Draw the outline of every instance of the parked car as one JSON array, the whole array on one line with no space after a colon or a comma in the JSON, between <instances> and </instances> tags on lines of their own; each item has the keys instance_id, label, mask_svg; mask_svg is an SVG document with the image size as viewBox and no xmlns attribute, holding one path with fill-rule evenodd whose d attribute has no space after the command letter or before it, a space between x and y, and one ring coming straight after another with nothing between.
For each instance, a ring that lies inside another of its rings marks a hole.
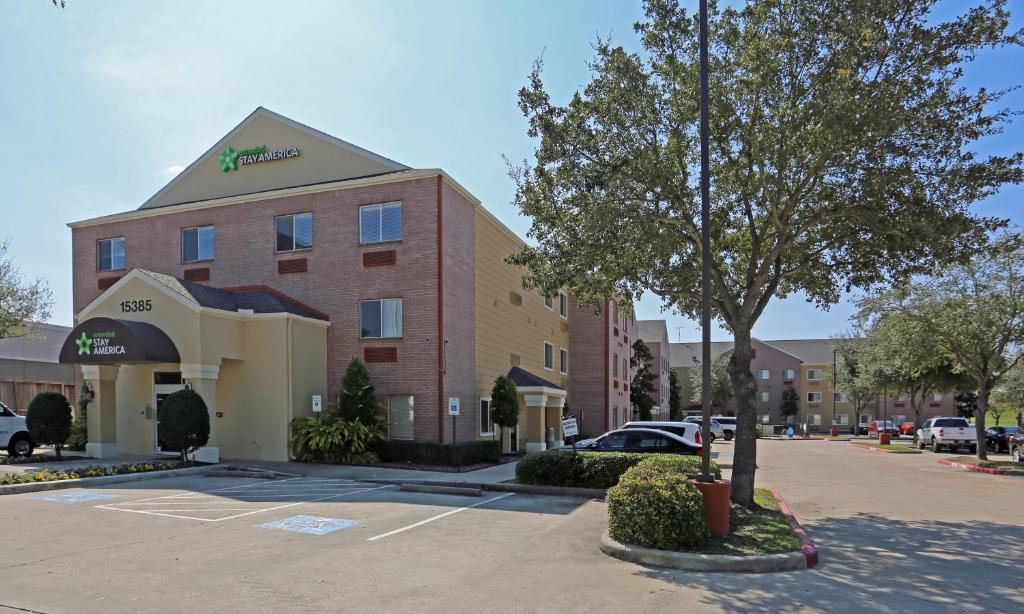
<instances>
[{"instance_id":1,"label":"parked car","mask_svg":"<svg viewBox=\"0 0 1024 614\"><path fill-rule=\"evenodd\" d=\"M926 446L931 448L933 452L938 452L944 447L952 451L962 447L968 447L971 453L975 453L977 449L977 438L974 426L970 425L966 419L957 417L938 417L927 420L916 433L914 437L914 446L923 450Z\"/></svg>"},{"instance_id":2,"label":"parked car","mask_svg":"<svg viewBox=\"0 0 1024 614\"><path fill-rule=\"evenodd\" d=\"M711 440L712 444L717 438L724 438L724 429L720 423L716 420L712 419L711 424ZM678 423L676 424L696 425L698 432L700 432L702 425L702 419L692 419L682 423Z\"/></svg>"},{"instance_id":3,"label":"parked car","mask_svg":"<svg viewBox=\"0 0 1024 614\"><path fill-rule=\"evenodd\" d=\"M722 436L725 441L731 441L735 435L736 427L736 416L712 416L712 420L718 422L722 428ZM689 416L684 420L688 422L701 422L702 418L701 416Z\"/></svg>"},{"instance_id":4,"label":"parked car","mask_svg":"<svg viewBox=\"0 0 1024 614\"><path fill-rule=\"evenodd\" d=\"M702 439L700 425L694 422L652 421L631 421L624 424L621 429L630 429L645 428L665 431L677 435L698 445L702 445Z\"/></svg>"},{"instance_id":5,"label":"parked car","mask_svg":"<svg viewBox=\"0 0 1024 614\"><path fill-rule=\"evenodd\" d=\"M26 424L26 418L18 415L4 404L0 402L0 448L7 449L9 456L30 456L34 450L35 444L30 438Z\"/></svg>"},{"instance_id":6,"label":"parked car","mask_svg":"<svg viewBox=\"0 0 1024 614\"><path fill-rule=\"evenodd\" d=\"M898 436L900 432L899 428L891 421L872 421L867 428L867 433L869 437L879 437L880 433L884 432L889 434Z\"/></svg>"},{"instance_id":7,"label":"parked car","mask_svg":"<svg viewBox=\"0 0 1024 614\"><path fill-rule=\"evenodd\" d=\"M702 455L702 448L700 444L667 431L650 428L630 428L611 431L594 439L578 443L576 448L599 452L632 452L655 453L672 453L686 455Z\"/></svg>"},{"instance_id":8,"label":"parked car","mask_svg":"<svg viewBox=\"0 0 1024 614\"><path fill-rule=\"evenodd\" d=\"M912 422L905 422L899 426L899 435L913 436L916 431L916 425Z\"/></svg>"},{"instance_id":9,"label":"parked car","mask_svg":"<svg viewBox=\"0 0 1024 614\"><path fill-rule=\"evenodd\" d=\"M1018 429L1017 432L1010 436L1008 440L1008 446L1012 460L1016 463L1024 463L1024 431Z\"/></svg>"},{"instance_id":10,"label":"parked car","mask_svg":"<svg viewBox=\"0 0 1024 614\"><path fill-rule=\"evenodd\" d=\"M1014 426L997 426L986 429L986 448L996 453L1004 452L1004 450L1009 451L1009 442L1011 437L1018 432L1018 427Z\"/></svg>"}]
</instances>

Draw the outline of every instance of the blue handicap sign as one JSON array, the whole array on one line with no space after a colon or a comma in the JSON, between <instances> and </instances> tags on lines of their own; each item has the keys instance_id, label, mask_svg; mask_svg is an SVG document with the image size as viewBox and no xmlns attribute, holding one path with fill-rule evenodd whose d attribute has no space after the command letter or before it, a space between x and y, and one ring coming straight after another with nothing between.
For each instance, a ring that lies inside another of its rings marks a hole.
<instances>
[{"instance_id":1,"label":"blue handicap sign","mask_svg":"<svg viewBox=\"0 0 1024 614\"><path fill-rule=\"evenodd\" d=\"M64 504L70 504L120 498L118 495L86 492L71 492L69 493L63 493L30 497L28 498Z\"/></svg>"},{"instance_id":2,"label":"blue handicap sign","mask_svg":"<svg viewBox=\"0 0 1024 614\"><path fill-rule=\"evenodd\" d=\"M357 525L359 521L306 515L295 515L282 519L254 526L260 528L273 529L305 534L321 536Z\"/></svg>"}]
</instances>

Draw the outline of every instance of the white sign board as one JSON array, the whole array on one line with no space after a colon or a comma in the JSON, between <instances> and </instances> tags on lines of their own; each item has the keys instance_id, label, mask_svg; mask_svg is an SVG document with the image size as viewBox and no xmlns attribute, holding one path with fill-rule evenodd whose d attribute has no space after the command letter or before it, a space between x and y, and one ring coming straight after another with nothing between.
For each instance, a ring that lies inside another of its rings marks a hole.
<instances>
[{"instance_id":1,"label":"white sign board","mask_svg":"<svg viewBox=\"0 0 1024 614\"><path fill-rule=\"evenodd\" d=\"M576 419L574 416L565 416L562 420L563 437L568 437L577 436L579 432Z\"/></svg>"},{"instance_id":2,"label":"white sign board","mask_svg":"<svg viewBox=\"0 0 1024 614\"><path fill-rule=\"evenodd\" d=\"M322 410L322 400L321 395L312 395L312 411L315 413L320 413Z\"/></svg>"},{"instance_id":3,"label":"white sign board","mask_svg":"<svg viewBox=\"0 0 1024 614\"><path fill-rule=\"evenodd\" d=\"M448 416L456 416L460 415L460 399L457 397L450 397L448 400Z\"/></svg>"}]
</instances>

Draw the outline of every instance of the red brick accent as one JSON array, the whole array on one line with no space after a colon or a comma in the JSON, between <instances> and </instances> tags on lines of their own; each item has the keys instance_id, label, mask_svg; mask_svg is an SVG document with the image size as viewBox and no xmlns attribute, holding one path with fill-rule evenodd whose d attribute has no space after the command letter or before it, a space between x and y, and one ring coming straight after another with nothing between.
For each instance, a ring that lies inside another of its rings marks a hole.
<instances>
[{"instance_id":1,"label":"red brick accent","mask_svg":"<svg viewBox=\"0 0 1024 614\"><path fill-rule=\"evenodd\" d=\"M396 264L396 250L385 250L387 251L367 252L363 253L362 258L364 267L392 266Z\"/></svg>"},{"instance_id":2,"label":"red brick accent","mask_svg":"<svg viewBox=\"0 0 1024 614\"><path fill-rule=\"evenodd\" d=\"M97 286L100 291L104 291L108 289L118 281L122 277L118 276L116 277L106 277L98 279Z\"/></svg>"},{"instance_id":3,"label":"red brick accent","mask_svg":"<svg viewBox=\"0 0 1024 614\"><path fill-rule=\"evenodd\" d=\"M398 352L396 347L368 347L364 349L364 361L367 363L393 363L398 361Z\"/></svg>"},{"instance_id":4,"label":"red brick accent","mask_svg":"<svg viewBox=\"0 0 1024 614\"><path fill-rule=\"evenodd\" d=\"M210 281L210 269L207 267L200 268L186 269L184 272L184 278L186 281L199 282Z\"/></svg>"},{"instance_id":5,"label":"red brick accent","mask_svg":"<svg viewBox=\"0 0 1024 614\"><path fill-rule=\"evenodd\" d=\"M612 330L614 330L614 336L617 337L619 336L619 331L618 327L616 327Z\"/></svg>"},{"instance_id":6,"label":"red brick accent","mask_svg":"<svg viewBox=\"0 0 1024 614\"><path fill-rule=\"evenodd\" d=\"M307 272L308 269L307 258L299 258L297 259L280 260L277 262L278 274L284 274Z\"/></svg>"}]
</instances>

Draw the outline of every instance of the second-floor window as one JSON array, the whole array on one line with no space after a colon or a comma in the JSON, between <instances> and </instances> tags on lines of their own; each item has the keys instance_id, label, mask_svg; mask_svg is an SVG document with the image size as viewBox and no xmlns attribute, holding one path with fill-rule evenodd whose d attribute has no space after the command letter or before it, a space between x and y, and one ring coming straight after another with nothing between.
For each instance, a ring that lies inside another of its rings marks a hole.
<instances>
[{"instance_id":1,"label":"second-floor window","mask_svg":"<svg viewBox=\"0 0 1024 614\"><path fill-rule=\"evenodd\" d=\"M360 220L360 243L364 244L391 241L398 241L402 239L401 203L387 203L363 206L359 208Z\"/></svg>"},{"instance_id":2,"label":"second-floor window","mask_svg":"<svg viewBox=\"0 0 1024 614\"><path fill-rule=\"evenodd\" d=\"M807 403L821 403L822 394L821 392L807 392Z\"/></svg>"},{"instance_id":3,"label":"second-floor window","mask_svg":"<svg viewBox=\"0 0 1024 614\"><path fill-rule=\"evenodd\" d=\"M770 379L770 369L758 369L758 379L762 380L766 380Z\"/></svg>"},{"instance_id":4,"label":"second-floor window","mask_svg":"<svg viewBox=\"0 0 1024 614\"><path fill-rule=\"evenodd\" d=\"M205 226L183 229L182 232L181 245L183 262L194 262L214 259L214 226Z\"/></svg>"},{"instance_id":5,"label":"second-floor window","mask_svg":"<svg viewBox=\"0 0 1024 614\"><path fill-rule=\"evenodd\" d=\"M793 369L784 369L783 372L783 379L788 380L793 380L795 377L795 370Z\"/></svg>"},{"instance_id":6,"label":"second-floor window","mask_svg":"<svg viewBox=\"0 0 1024 614\"><path fill-rule=\"evenodd\" d=\"M568 351L564 348L560 348L559 355L559 369L560 373L565 374L568 372Z\"/></svg>"},{"instance_id":7,"label":"second-floor window","mask_svg":"<svg viewBox=\"0 0 1024 614\"><path fill-rule=\"evenodd\" d=\"M402 328L403 312L402 299L363 300L360 304L361 332L361 338L396 338L402 336Z\"/></svg>"},{"instance_id":8,"label":"second-floor window","mask_svg":"<svg viewBox=\"0 0 1024 614\"><path fill-rule=\"evenodd\" d=\"M619 377L619 361L617 353L613 353L612 365L613 375L614 379Z\"/></svg>"},{"instance_id":9,"label":"second-floor window","mask_svg":"<svg viewBox=\"0 0 1024 614\"><path fill-rule=\"evenodd\" d=\"M807 369L807 381L818 381L823 379L823 371L820 369Z\"/></svg>"},{"instance_id":10,"label":"second-floor window","mask_svg":"<svg viewBox=\"0 0 1024 614\"><path fill-rule=\"evenodd\" d=\"M116 238L104 239L97 242L97 270L102 271L122 270L125 269L125 239L122 237Z\"/></svg>"},{"instance_id":11,"label":"second-floor window","mask_svg":"<svg viewBox=\"0 0 1024 614\"><path fill-rule=\"evenodd\" d=\"M548 370L554 370L554 346L548 342L544 342L544 368Z\"/></svg>"},{"instance_id":12,"label":"second-floor window","mask_svg":"<svg viewBox=\"0 0 1024 614\"><path fill-rule=\"evenodd\" d=\"M275 217L276 241L276 250L282 252L313 248L312 225L312 213L294 214Z\"/></svg>"}]
</instances>

